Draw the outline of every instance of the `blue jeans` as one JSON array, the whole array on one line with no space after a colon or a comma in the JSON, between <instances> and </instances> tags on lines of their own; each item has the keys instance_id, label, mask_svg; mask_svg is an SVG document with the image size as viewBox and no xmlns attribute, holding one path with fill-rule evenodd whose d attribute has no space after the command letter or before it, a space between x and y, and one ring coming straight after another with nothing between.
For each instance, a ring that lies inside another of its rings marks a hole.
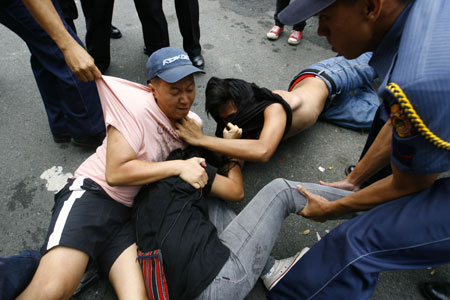
<instances>
[{"instance_id":1,"label":"blue jeans","mask_svg":"<svg viewBox=\"0 0 450 300\"><path fill-rule=\"evenodd\" d=\"M0 22L14 32L25 41L32 55L30 60L33 72L44 103L51 131L54 134L68 133L75 138L92 136L105 130L102 110L95 82L83 82L78 79L66 64L64 56L58 47L50 37L35 20L20 0L7 0L4 6L0 7ZM66 28L73 37L81 44L78 38L64 21ZM58 13L62 15L57 2L53 1Z\"/></svg>"},{"instance_id":2,"label":"blue jeans","mask_svg":"<svg viewBox=\"0 0 450 300\"><path fill-rule=\"evenodd\" d=\"M210 218L211 222L215 225L222 243L230 249L230 257L214 280L202 293L196 300L235 300L244 299L254 286L263 271L268 271L273 264L273 258L269 258L280 229L285 218L291 213L301 212L306 203L306 199L297 191L296 187L299 183L288 181L284 179L275 179L263 188L237 216L224 202L216 199L208 199ZM308 183L301 183L311 192L320 194L330 200L335 200L351 193L350 192Z\"/></svg>"},{"instance_id":3,"label":"blue jeans","mask_svg":"<svg viewBox=\"0 0 450 300\"><path fill-rule=\"evenodd\" d=\"M15 256L5 257L0 257L0 299L5 300L11 300L16 298L27 286L31 280L38 266L40 258L41 257L39 251L24 251L20 254Z\"/></svg>"},{"instance_id":4,"label":"blue jeans","mask_svg":"<svg viewBox=\"0 0 450 300\"><path fill-rule=\"evenodd\" d=\"M347 128L369 130L380 102L376 92L372 84L377 75L372 67L367 64L372 56L372 52L367 52L355 59L349 60L341 56L324 60L314 64L303 70L296 78L305 74L313 74L322 79L326 83L329 90L330 96L320 118L330 122Z\"/></svg>"},{"instance_id":5,"label":"blue jeans","mask_svg":"<svg viewBox=\"0 0 450 300\"><path fill-rule=\"evenodd\" d=\"M324 237L302 257L270 292L269 299L273 300L302 299L324 300L333 299L370 299L376 287L379 272L387 270L414 269L440 265L450 262L450 219L448 215L450 208L450 178L443 178L436 181L431 187L420 192L397 199L378 206L355 218L341 224Z\"/></svg>"}]
</instances>

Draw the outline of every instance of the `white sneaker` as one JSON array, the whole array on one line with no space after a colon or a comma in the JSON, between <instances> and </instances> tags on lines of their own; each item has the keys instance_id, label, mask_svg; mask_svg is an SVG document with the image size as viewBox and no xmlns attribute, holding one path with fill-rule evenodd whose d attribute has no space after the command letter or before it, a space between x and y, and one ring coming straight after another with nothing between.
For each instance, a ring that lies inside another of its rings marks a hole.
<instances>
[{"instance_id":1,"label":"white sneaker","mask_svg":"<svg viewBox=\"0 0 450 300\"><path fill-rule=\"evenodd\" d=\"M269 272L261 276L264 284L269 291L274 287L295 264L310 248L306 247L292 257L280 260L276 260Z\"/></svg>"}]
</instances>

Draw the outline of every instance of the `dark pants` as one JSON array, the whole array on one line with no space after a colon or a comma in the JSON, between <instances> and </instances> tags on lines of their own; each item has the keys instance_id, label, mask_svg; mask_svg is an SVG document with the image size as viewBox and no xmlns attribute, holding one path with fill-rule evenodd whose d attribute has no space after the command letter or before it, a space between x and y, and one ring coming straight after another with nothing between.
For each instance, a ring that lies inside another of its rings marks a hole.
<instances>
[{"instance_id":1,"label":"dark pants","mask_svg":"<svg viewBox=\"0 0 450 300\"><path fill-rule=\"evenodd\" d=\"M51 131L54 134L67 133L76 138L92 136L105 130L103 115L95 82L84 83L78 79L66 64L64 56L58 47L50 37L34 19L20 0L7 0L5 6L0 9L0 22L17 34L25 41L31 53L31 66L46 109ZM65 25L70 34L82 45L78 38L66 23ZM53 2L60 16L61 14L58 3Z\"/></svg>"},{"instance_id":2,"label":"dark pants","mask_svg":"<svg viewBox=\"0 0 450 300\"><path fill-rule=\"evenodd\" d=\"M145 46L148 50L150 54L155 51L161 48L170 46L168 27L162 5L162 0L134 0L135 4L142 26ZM198 0L175 0L175 7L180 31L183 38L183 47L190 57L201 55L199 18L199 7Z\"/></svg>"},{"instance_id":3,"label":"dark pants","mask_svg":"<svg viewBox=\"0 0 450 300\"><path fill-rule=\"evenodd\" d=\"M110 52L110 41L112 18L114 4L114 0L81 0L81 3L86 23L86 35L85 40L87 49L89 53L94 59L96 65L103 74L109 66L111 61ZM74 0L58 0L59 3L63 12L64 18L71 28L76 32L75 26L73 22L78 16L77 8L75 4Z\"/></svg>"},{"instance_id":4,"label":"dark pants","mask_svg":"<svg viewBox=\"0 0 450 300\"><path fill-rule=\"evenodd\" d=\"M280 27L284 27L284 24L279 20L278 15L283 9L289 5L290 1L291 0L277 0L276 3L276 10L274 15L275 23L276 25ZM301 21L303 22L298 23L293 26L293 30L299 31L303 31L306 25L306 21Z\"/></svg>"},{"instance_id":5,"label":"dark pants","mask_svg":"<svg viewBox=\"0 0 450 300\"><path fill-rule=\"evenodd\" d=\"M111 58L110 57L110 43L111 29L114 0L82 0L81 3L86 22L86 37L85 39L87 50L95 60L95 62L102 73L109 67Z\"/></svg>"},{"instance_id":6,"label":"dark pants","mask_svg":"<svg viewBox=\"0 0 450 300\"><path fill-rule=\"evenodd\" d=\"M375 290L379 271L423 268L445 264L450 262L450 219L448 215L450 204L448 197L450 193L450 177L436 181L431 187L420 192L397 199L378 206L355 218L340 225L324 237L301 258L294 266L270 292L269 299L274 300L301 299L311 299L315 300L324 299L369 299Z\"/></svg>"},{"instance_id":7,"label":"dark pants","mask_svg":"<svg viewBox=\"0 0 450 300\"><path fill-rule=\"evenodd\" d=\"M30 282L38 266L40 258L41 257L39 251L25 251L18 255L7 257L0 257L0 299L5 300L11 300L16 298L27 286Z\"/></svg>"}]
</instances>

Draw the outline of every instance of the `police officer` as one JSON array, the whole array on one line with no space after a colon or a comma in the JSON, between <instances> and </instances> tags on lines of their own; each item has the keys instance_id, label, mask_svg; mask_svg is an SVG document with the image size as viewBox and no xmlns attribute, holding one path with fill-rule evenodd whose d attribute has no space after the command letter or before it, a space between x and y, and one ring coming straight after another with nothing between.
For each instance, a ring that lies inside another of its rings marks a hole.
<instances>
[{"instance_id":1,"label":"police officer","mask_svg":"<svg viewBox=\"0 0 450 300\"><path fill-rule=\"evenodd\" d=\"M368 51L375 52L369 64L373 66L382 82L378 94L384 103L377 115L376 123L384 125L372 131L367 151L351 173L342 181L324 184L333 187L355 192L332 203L300 186L298 191L309 200L301 215L313 220L322 221L356 211L368 211L342 224L323 238L288 271L270 291L269 298L273 300L288 299L369 299L373 293L379 272L384 270L422 268L450 262L450 220L448 216L449 208L450 178L437 179L441 173L450 170L450 129L448 118L450 114L450 53L448 49L450 45L450 2L446 0L298 0L281 12L279 18L286 24L295 24L317 13L319 20L318 34L326 37L335 51L350 59ZM391 166L393 173L363 188L362 184L387 165Z\"/></svg>"},{"instance_id":2,"label":"police officer","mask_svg":"<svg viewBox=\"0 0 450 300\"><path fill-rule=\"evenodd\" d=\"M101 77L101 73L95 65L93 59L84 49L80 40L61 18L61 12L57 2L48 0L39 1L35 0L0 0L0 22L18 35L27 45L31 53L31 65L35 79L43 100L53 138L56 143L72 142L74 145L89 148L98 146L102 141L105 135L105 129L102 110L95 82L85 82Z\"/></svg>"}]
</instances>

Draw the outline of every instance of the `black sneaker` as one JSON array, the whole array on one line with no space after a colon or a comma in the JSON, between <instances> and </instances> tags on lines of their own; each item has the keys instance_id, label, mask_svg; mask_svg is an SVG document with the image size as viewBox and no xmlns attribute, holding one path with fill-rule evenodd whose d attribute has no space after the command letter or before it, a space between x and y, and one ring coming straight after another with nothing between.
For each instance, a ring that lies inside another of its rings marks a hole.
<instances>
[{"instance_id":1,"label":"black sneaker","mask_svg":"<svg viewBox=\"0 0 450 300\"><path fill-rule=\"evenodd\" d=\"M56 134L52 134L54 142L57 143L67 143L71 141L71 135L68 133L58 133Z\"/></svg>"},{"instance_id":2,"label":"black sneaker","mask_svg":"<svg viewBox=\"0 0 450 300\"><path fill-rule=\"evenodd\" d=\"M72 138L72 144L78 147L87 148L96 148L101 145L106 135L105 132L101 132L93 136L80 138Z\"/></svg>"}]
</instances>

